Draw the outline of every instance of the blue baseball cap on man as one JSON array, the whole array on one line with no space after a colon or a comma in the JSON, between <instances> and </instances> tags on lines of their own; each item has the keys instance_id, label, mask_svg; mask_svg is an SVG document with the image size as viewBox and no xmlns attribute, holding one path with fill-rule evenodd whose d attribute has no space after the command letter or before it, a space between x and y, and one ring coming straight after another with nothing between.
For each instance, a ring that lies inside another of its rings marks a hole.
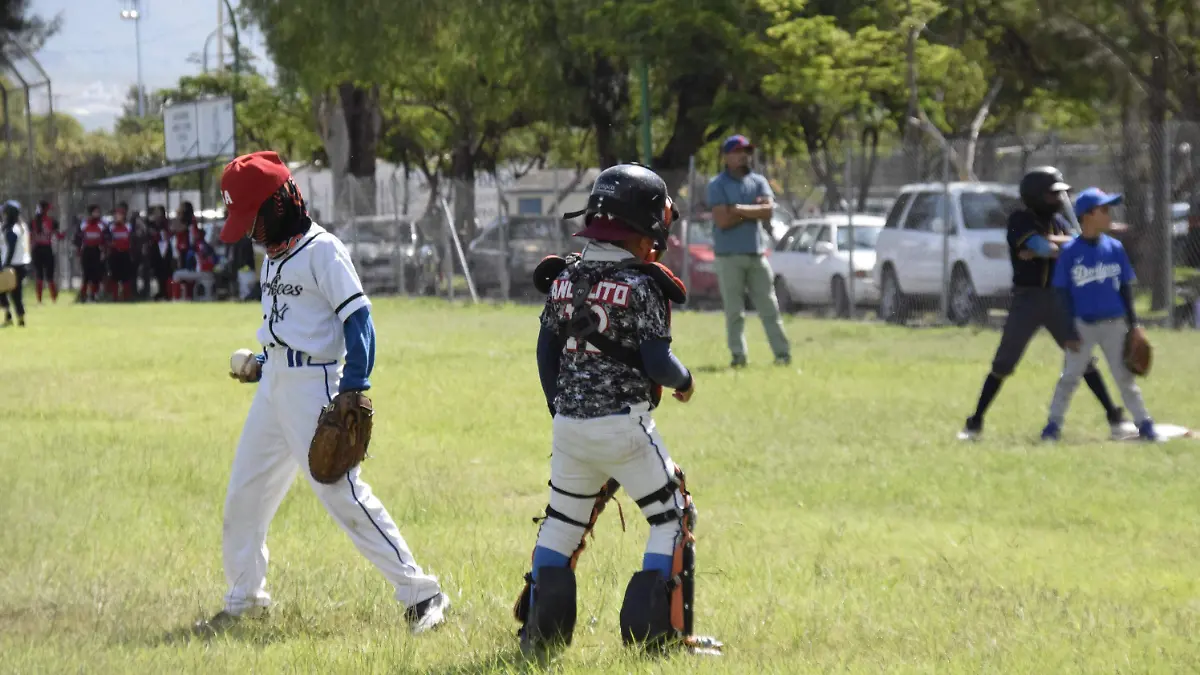
<instances>
[{"instance_id":1,"label":"blue baseball cap on man","mask_svg":"<svg viewBox=\"0 0 1200 675\"><path fill-rule=\"evenodd\" d=\"M1074 206L1075 216L1079 218L1094 209L1103 206L1121 204L1123 198L1121 194L1112 194L1106 193L1097 187L1089 187L1078 194Z\"/></svg>"},{"instance_id":2,"label":"blue baseball cap on man","mask_svg":"<svg viewBox=\"0 0 1200 675\"><path fill-rule=\"evenodd\" d=\"M721 147L722 154L726 154L735 150L746 149L753 150L755 146L743 135L738 134L729 137L724 141Z\"/></svg>"}]
</instances>

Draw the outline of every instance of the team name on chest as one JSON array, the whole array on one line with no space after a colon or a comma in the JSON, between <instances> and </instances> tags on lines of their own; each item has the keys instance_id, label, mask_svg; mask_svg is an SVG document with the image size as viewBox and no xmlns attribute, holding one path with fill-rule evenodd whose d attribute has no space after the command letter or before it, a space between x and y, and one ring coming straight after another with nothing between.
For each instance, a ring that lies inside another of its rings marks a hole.
<instances>
[{"instance_id":1,"label":"team name on chest","mask_svg":"<svg viewBox=\"0 0 1200 675\"><path fill-rule=\"evenodd\" d=\"M631 288L628 284L610 281L603 281L594 285L587 297L587 301L622 307L628 307ZM552 300L556 302L564 302L572 300L573 283L566 279L558 279L553 282L550 294Z\"/></svg>"},{"instance_id":2,"label":"team name on chest","mask_svg":"<svg viewBox=\"0 0 1200 675\"><path fill-rule=\"evenodd\" d=\"M303 294L303 286L298 283L289 283L282 281L278 276L264 285L263 290L265 295L270 296L289 296L294 297Z\"/></svg>"},{"instance_id":3,"label":"team name on chest","mask_svg":"<svg viewBox=\"0 0 1200 675\"><path fill-rule=\"evenodd\" d=\"M1097 262L1094 266L1089 266L1079 263L1072 266L1071 271L1072 280L1075 286L1083 286L1092 283L1102 282L1119 277L1121 273L1121 265L1114 263Z\"/></svg>"}]
</instances>

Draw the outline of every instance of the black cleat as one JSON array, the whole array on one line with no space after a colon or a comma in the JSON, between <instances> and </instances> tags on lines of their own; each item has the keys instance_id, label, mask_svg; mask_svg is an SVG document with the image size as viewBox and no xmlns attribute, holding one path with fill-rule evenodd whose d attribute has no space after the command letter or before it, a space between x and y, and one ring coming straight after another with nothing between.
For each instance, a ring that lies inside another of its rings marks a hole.
<instances>
[{"instance_id":1,"label":"black cleat","mask_svg":"<svg viewBox=\"0 0 1200 675\"><path fill-rule=\"evenodd\" d=\"M743 355L733 355L730 365L731 368L743 368L747 366L747 358Z\"/></svg>"},{"instance_id":2,"label":"black cleat","mask_svg":"<svg viewBox=\"0 0 1200 675\"><path fill-rule=\"evenodd\" d=\"M972 441L977 440L982 433L983 421L973 416L967 419L965 424L963 430L959 432L957 438L964 441Z\"/></svg>"}]
</instances>

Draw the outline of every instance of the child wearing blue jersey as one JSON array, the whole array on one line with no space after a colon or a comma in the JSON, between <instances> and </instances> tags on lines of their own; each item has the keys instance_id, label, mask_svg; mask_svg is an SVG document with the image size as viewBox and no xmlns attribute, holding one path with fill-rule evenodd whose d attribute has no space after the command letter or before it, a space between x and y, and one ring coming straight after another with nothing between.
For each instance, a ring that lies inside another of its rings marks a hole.
<instances>
[{"instance_id":1,"label":"child wearing blue jersey","mask_svg":"<svg viewBox=\"0 0 1200 675\"><path fill-rule=\"evenodd\" d=\"M1098 346L1103 353L1126 406L1137 423L1139 439L1157 441L1153 424L1134 376L1123 363L1123 351L1127 333L1134 330L1141 331L1134 308L1131 285L1135 278L1133 270L1123 245L1107 234L1111 227L1110 206L1120 204L1123 197L1118 194L1108 194L1092 186L1079 194L1074 207L1082 234L1062 246L1054 273L1053 282L1070 320L1073 332L1068 341L1063 370L1054 392L1049 411L1049 420L1042 433L1042 440L1059 440L1064 417L1071 399L1091 360L1092 351Z\"/></svg>"}]
</instances>

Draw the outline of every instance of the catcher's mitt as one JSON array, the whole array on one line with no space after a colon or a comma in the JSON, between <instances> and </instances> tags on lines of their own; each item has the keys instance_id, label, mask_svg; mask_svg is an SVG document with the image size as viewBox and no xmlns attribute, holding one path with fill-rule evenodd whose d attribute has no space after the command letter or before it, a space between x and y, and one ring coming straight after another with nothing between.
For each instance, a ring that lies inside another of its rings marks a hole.
<instances>
[{"instance_id":1,"label":"catcher's mitt","mask_svg":"<svg viewBox=\"0 0 1200 675\"><path fill-rule=\"evenodd\" d=\"M1149 372L1152 362L1152 347L1142 327L1135 327L1126 334L1123 357L1124 363L1130 372L1138 376L1145 376Z\"/></svg>"},{"instance_id":2,"label":"catcher's mitt","mask_svg":"<svg viewBox=\"0 0 1200 675\"><path fill-rule=\"evenodd\" d=\"M316 481L329 485L339 480L367 457L367 450L371 439L373 408L372 402L363 392L349 391L337 394L322 410L319 417L317 427L310 445L308 458L310 473Z\"/></svg>"}]
</instances>

